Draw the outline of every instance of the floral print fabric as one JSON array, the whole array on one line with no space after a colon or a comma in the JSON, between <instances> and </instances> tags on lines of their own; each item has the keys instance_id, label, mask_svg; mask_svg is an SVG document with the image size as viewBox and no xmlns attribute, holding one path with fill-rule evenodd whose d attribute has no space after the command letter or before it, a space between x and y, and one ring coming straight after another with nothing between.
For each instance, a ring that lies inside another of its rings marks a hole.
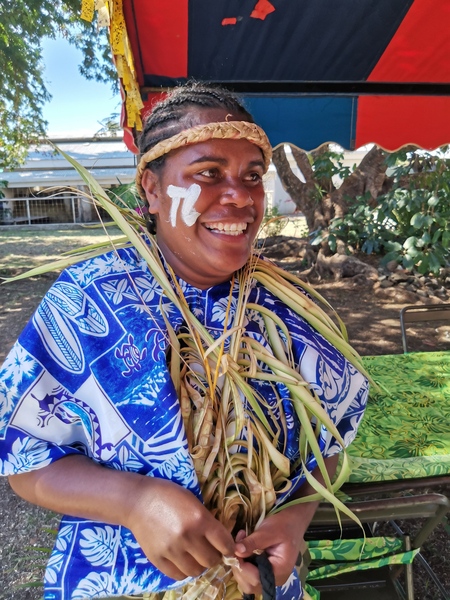
<instances>
[{"instance_id":1,"label":"floral print fabric","mask_svg":"<svg viewBox=\"0 0 450 600\"><path fill-rule=\"evenodd\" d=\"M314 588L312 584L316 585L317 580L326 579L351 572L379 568L387 565L402 564L411 564L420 550L419 548L409 551L403 551L404 543L402 539L389 537L368 537L370 538L331 540L316 540L307 542L311 560L305 586L311 600L320 600L320 591Z\"/></svg>"},{"instance_id":2,"label":"floral print fabric","mask_svg":"<svg viewBox=\"0 0 450 600\"><path fill-rule=\"evenodd\" d=\"M0 373L0 472L5 475L41 468L69 454L84 454L108 468L133 471L149 476L169 479L201 496L189 451L178 402L166 363L168 345L163 310L177 332L184 324L177 309L164 297L144 262L133 248L126 248L77 264L64 271L46 295L5 362ZM62 521L45 576L44 600L76 600L169 590L180 585L157 570L146 558L131 532L127 528L65 516ZM368 392L367 381L343 356L306 322L261 286L254 284L248 301L269 307L285 321L292 335L295 359L303 376L313 387L347 444L353 440L364 410ZM230 290L229 282L201 291L180 281L189 308L216 338L223 333ZM274 407L281 400L287 424L286 432L279 445L292 462L293 491L304 482L304 475L294 469L298 453L299 426L285 387L280 384L275 392L265 381L252 381L263 398ZM269 346L262 318L254 311L248 310L246 332ZM301 596L298 578L292 577L278 592L278 598L297 599ZM323 455L331 455L340 450L337 442L323 430L319 442ZM233 291L232 313L238 291L236 287ZM311 458L307 467L312 470L316 464Z\"/></svg>"},{"instance_id":3,"label":"floral print fabric","mask_svg":"<svg viewBox=\"0 0 450 600\"><path fill-rule=\"evenodd\" d=\"M363 357L364 365L375 381L380 384L380 390L372 389L367 408L356 439L349 450L352 462L352 473L349 480L353 482L367 482L437 476L450 473L450 352L419 352L406 354Z\"/></svg>"}]
</instances>

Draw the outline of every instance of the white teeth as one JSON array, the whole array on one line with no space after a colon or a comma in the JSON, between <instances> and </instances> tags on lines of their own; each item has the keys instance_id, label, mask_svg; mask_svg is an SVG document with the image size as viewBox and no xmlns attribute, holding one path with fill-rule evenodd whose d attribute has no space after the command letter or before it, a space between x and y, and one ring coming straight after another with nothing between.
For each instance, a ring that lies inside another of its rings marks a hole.
<instances>
[{"instance_id":1,"label":"white teeth","mask_svg":"<svg viewBox=\"0 0 450 600\"><path fill-rule=\"evenodd\" d=\"M247 229L247 223L243 222L239 223L226 223L219 222L215 223L209 223L204 225L209 229L228 235L232 235L236 236L240 234Z\"/></svg>"}]
</instances>

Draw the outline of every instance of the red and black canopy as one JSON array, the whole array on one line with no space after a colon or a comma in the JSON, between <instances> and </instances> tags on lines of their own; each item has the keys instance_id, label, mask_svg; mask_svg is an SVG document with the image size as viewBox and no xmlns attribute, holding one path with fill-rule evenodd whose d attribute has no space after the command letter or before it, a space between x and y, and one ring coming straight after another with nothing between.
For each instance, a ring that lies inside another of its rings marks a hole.
<instances>
[{"instance_id":1,"label":"red and black canopy","mask_svg":"<svg viewBox=\"0 0 450 600\"><path fill-rule=\"evenodd\" d=\"M144 103L149 107L163 87L170 87L190 78L222 83L243 95L248 107L268 133L272 143L290 142L304 149L311 149L331 140L349 149L375 142L389 151L410 143L430 149L450 142L450 0L302 0L157 0L123 0L123 11L127 33L134 58L135 74Z\"/></svg>"}]
</instances>

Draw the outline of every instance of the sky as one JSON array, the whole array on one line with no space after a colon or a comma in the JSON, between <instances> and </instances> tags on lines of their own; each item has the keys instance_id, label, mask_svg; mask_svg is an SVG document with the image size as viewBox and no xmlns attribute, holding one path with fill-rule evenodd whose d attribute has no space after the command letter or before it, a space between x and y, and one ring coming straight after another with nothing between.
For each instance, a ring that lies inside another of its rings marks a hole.
<instances>
[{"instance_id":1,"label":"sky","mask_svg":"<svg viewBox=\"0 0 450 600\"><path fill-rule=\"evenodd\" d=\"M52 100L44 106L43 115L49 124L47 132L48 137L80 137L94 135L101 127L100 121L108 117L114 112L120 112L120 96L117 92L114 96L110 85L87 80L77 71L82 59L82 53L63 39L51 40L46 38L43 42L43 60L45 65L44 78L48 90L52 96Z\"/></svg>"}]
</instances>

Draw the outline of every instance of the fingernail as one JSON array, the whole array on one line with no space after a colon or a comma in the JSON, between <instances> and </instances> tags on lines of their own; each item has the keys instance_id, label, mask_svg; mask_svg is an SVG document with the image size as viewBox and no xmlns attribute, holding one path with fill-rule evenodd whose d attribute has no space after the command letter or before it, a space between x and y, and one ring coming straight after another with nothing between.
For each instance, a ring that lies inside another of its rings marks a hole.
<instances>
[{"instance_id":1,"label":"fingernail","mask_svg":"<svg viewBox=\"0 0 450 600\"><path fill-rule=\"evenodd\" d=\"M240 553L244 553L246 552L246 548L244 544L240 543L239 543L235 545L235 550Z\"/></svg>"}]
</instances>

